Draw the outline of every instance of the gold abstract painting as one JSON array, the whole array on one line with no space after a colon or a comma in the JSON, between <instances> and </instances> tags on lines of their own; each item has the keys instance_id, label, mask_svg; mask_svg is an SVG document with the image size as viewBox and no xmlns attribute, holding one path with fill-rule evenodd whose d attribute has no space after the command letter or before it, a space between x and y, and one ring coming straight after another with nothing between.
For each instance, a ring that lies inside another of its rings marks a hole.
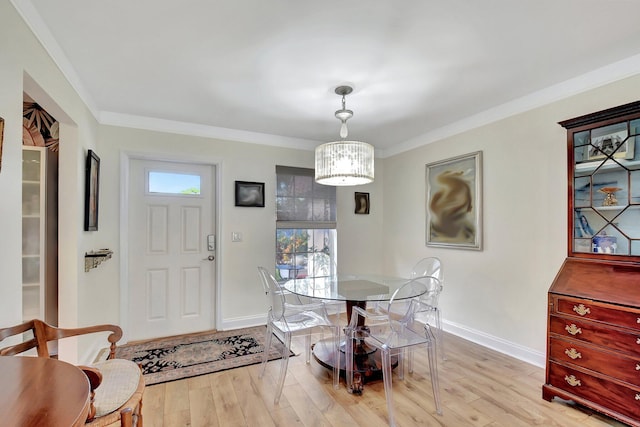
<instances>
[{"instance_id":1,"label":"gold abstract painting","mask_svg":"<svg viewBox=\"0 0 640 427\"><path fill-rule=\"evenodd\" d=\"M482 151L472 153L432 163L426 165L426 246L436 246L478 250L482 249L481 197L482 183Z\"/></svg>"}]
</instances>

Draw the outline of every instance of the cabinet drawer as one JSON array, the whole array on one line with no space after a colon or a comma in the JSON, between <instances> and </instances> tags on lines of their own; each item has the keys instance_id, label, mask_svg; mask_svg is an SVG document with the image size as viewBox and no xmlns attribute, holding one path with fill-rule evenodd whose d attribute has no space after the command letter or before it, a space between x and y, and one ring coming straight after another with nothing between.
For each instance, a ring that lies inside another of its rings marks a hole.
<instances>
[{"instance_id":1,"label":"cabinet drawer","mask_svg":"<svg viewBox=\"0 0 640 427\"><path fill-rule=\"evenodd\" d=\"M555 303L555 309L557 313L573 316L577 316L582 318L633 329L640 331L640 310L629 308L613 307L599 303L585 300L557 297Z\"/></svg>"},{"instance_id":2,"label":"cabinet drawer","mask_svg":"<svg viewBox=\"0 0 640 427\"><path fill-rule=\"evenodd\" d=\"M567 340L559 338L551 338L549 356L554 361L573 364L585 368L613 377L640 387L640 360L622 355L604 351L585 344L577 340Z\"/></svg>"},{"instance_id":3,"label":"cabinet drawer","mask_svg":"<svg viewBox=\"0 0 640 427\"><path fill-rule=\"evenodd\" d=\"M640 419L640 389L636 389L623 386L603 378L599 378L555 363L549 363L549 380L550 384L565 391L610 409L633 419Z\"/></svg>"},{"instance_id":4,"label":"cabinet drawer","mask_svg":"<svg viewBox=\"0 0 640 427\"><path fill-rule=\"evenodd\" d=\"M623 330L613 328L609 328L604 325L593 322L583 321L576 319L554 316L550 316L550 333L557 334L566 337L588 342L611 349L625 352L635 356L640 356L640 333L627 332Z\"/></svg>"}]
</instances>

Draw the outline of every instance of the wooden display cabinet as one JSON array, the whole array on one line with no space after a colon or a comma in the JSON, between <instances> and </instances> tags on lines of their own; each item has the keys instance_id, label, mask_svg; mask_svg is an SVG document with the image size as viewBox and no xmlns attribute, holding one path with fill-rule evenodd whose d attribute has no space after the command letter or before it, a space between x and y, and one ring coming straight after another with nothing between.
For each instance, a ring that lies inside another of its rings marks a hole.
<instances>
[{"instance_id":1,"label":"wooden display cabinet","mask_svg":"<svg viewBox=\"0 0 640 427\"><path fill-rule=\"evenodd\" d=\"M567 129L569 202L568 207L568 256L550 287L548 295L548 316L546 382L543 386L543 398L550 401L557 396L586 406L633 426L640 426L640 101L560 122Z\"/></svg>"}]
</instances>

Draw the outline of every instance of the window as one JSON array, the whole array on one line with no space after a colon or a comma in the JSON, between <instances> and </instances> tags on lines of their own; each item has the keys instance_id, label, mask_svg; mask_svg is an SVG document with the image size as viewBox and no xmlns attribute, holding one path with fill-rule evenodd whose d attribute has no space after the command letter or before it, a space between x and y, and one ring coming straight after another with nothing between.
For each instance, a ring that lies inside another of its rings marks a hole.
<instances>
[{"instance_id":1,"label":"window","mask_svg":"<svg viewBox=\"0 0 640 427\"><path fill-rule=\"evenodd\" d=\"M148 193L163 194L197 195L201 195L201 178L199 175L195 175L180 173L170 172L148 171Z\"/></svg>"},{"instance_id":2,"label":"window","mask_svg":"<svg viewBox=\"0 0 640 427\"><path fill-rule=\"evenodd\" d=\"M313 169L296 168L276 166L277 178L276 201L277 212L276 233L276 278L283 281L292 278L328 276L336 273L336 243L337 239L336 224L336 196L335 187L322 185L315 183Z\"/></svg>"}]
</instances>

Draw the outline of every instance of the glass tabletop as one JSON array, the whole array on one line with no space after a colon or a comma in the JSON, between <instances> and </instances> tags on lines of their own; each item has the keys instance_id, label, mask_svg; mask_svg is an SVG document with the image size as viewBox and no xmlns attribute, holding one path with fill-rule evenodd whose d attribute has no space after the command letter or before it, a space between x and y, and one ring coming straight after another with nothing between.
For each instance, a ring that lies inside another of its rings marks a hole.
<instances>
[{"instance_id":1,"label":"glass tabletop","mask_svg":"<svg viewBox=\"0 0 640 427\"><path fill-rule=\"evenodd\" d=\"M388 301L396 290L410 280L406 278L372 275L340 275L338 276L306 278L288 280L282 285L286 290L295 294L312 298L341 301ZM400 294L396 295L396 300L414 298L425 292L409 286L404 288Z\"/></svg>"}]
</instances>

